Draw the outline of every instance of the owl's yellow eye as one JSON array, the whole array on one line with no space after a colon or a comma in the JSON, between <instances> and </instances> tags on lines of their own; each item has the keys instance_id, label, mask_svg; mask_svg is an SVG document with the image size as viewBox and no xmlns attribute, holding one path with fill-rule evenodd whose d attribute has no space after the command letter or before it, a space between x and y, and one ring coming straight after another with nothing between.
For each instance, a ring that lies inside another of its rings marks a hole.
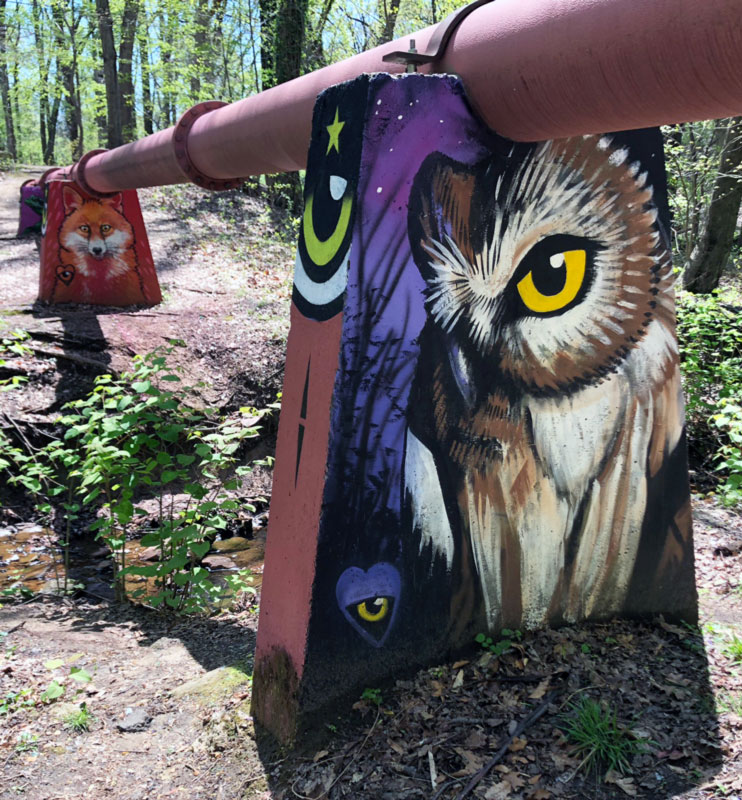
<instances>
[{"instance_id":1,"label":"owl's yellow eye","mask_svg":"<svg viewBox=\"0 0 742 800\"><path fill-rule=\"evenodd\" d=\"M542 314L554 312L563 309L575 300L585 279L587 254L585 250L579 249L552 254L548 261L530 270L517 284L517 289L521 299L527 308L531 311Z\"/></svg>"},{"instance_id":2,"label":"owl's yellow eye","mask_svg":"<svg viewBox=\"0 0 742 800\"><path fill-rule=\"evenodd\" d=\"M389 609L389 601L387 597L377 597L372 599L366 600L360 603L356 606L356 610L360 618L368 622L376 622L385 618Z\"/></svg>"}]
</instances>

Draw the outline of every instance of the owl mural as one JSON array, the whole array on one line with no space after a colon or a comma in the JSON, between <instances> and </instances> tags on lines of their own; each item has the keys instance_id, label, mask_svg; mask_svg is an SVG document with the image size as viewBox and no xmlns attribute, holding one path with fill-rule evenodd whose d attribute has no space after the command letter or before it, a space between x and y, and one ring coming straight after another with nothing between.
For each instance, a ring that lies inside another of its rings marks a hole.
<instances>
[{"instance_id":1,"label":"owl mural","mask_svg":"<svg viewBox=\"0 0 742 800\"><path fill-rule=\"evenodd\" d=\"M678 447L683 430L670 258L658 228L652 188L641 165L607 137L586 137L515 148L503 171L501 161L489 159L468 166L440 154L430 154L415 177L409 204L409 232L414 259L424 280L427 321L420 337L420 357L412 394L406 445L405 483L423 560L442 563L452 582L451 618L454 629L483 612L486 628L535 627L549 621L574 620L622 611L634 576L644 525L649 485Z\"/></svg>"},{"instance_id":2,"label":"owl mural","mask_svg":"<svg viewBox=\"0 0 742 800\"><path fill-rule=\"evenodd\" d=\"M296 593L297 577L274 590L276 606L295 596L295 614L308 622L292 647L301 654L301 701L306 708L462 649L480 632L660 613L693 621L696 611L683 414L674 326L672 275L666 236L669 224L660 132L654 129L539 143L514 143L489 130L473 112L456 77L369 75L319 96L306 182L307 208L300 233L290 354L312 347L311 370L297 357L294 406L298 413L321 389L330 400L327 431L295 469L287 413L282 410L286 466L276 476L276 513L296 515L268 536L283 536L292 559L306 552L307 591ZM308 517L299 491L311 479L322 491L315 518L316 547L306 547ZM266 687L273 686L273 666L264 669ZM276 622L271 648L286 629ZM274 651L262 644L267 665Z\"/></svg>"}]
</instances>

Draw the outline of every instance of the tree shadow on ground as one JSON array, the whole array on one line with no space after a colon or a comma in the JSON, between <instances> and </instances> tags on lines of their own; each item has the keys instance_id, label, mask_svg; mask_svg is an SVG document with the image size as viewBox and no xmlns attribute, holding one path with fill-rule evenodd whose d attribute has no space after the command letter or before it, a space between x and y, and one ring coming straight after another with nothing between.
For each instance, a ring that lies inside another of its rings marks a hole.
<instances>
[{"instance_id":1,"label":"tree shadow on ground","mask_svg":"<svg viewBox=\"0 0 742 800\"><path fill-rule=\"evenodd\" d=\"M139 634L139 646L145 648L164 638L178 640L185 646L192 658L208 671L224 666L240 663L251 667L254 658L257 617L251 614L244 619L231 615L227 617L195 618L178 617L141 606L101 602L96 604L87 603L73 609L75 620L71 628L78 631L104 631L115 625L135 626Z\"/></svg>"},{"instance_id":2,"label":"tree shadow on ground","mask_svg":"<svg viewBox=\"0 0 742 800\"><path fill-rule=\"evenodd\" d=\"M66 402L84 397L92 391L96 376L111 371L111 359L108 343L97 317L102 313L116 313L75 307L51 306L37 301L32 308L33 318L41 320L59 320L61 333L50 328L48 332L35 330L33 334L34 341L49 342L49 349L46 354L56 358L60 377L55 387L56 399L52 410L59 410ZM53 355L59 347L59 355Z\"/></svg>"}]
</instances>

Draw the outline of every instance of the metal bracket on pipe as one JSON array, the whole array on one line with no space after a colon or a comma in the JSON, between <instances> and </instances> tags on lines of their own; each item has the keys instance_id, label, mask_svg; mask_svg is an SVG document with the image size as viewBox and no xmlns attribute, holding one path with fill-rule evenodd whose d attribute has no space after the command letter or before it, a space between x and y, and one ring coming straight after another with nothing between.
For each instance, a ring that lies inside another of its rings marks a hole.
<instances>
[{"instance_id":1,"label":"metal bracket on pipe","mask_svg":"<svg viewBox=\"0 0 742 800\"><path fill-rule=\"evenodd\" d=\"M213 190L225 190L235 188L241 184L242 180L238 178L224 179L213 178L200 171L193 162L188 150L188 136L195 121L202 115L229 104L221 101L204 101L194 106L183 114L175 127L173 135L173 148L175 157L181 170L190 181L206 189Z\"/></svg>"},{"instance_id":2,"label":"metal bracket on pipe","mask_svg":"<svg viewBox=\"0 0 742 800\"><path fill-rule=\"evenodd\" d=\"M479 7L493 1L491 0L475 0L462 8L456 10L438 24L428 44L428 52L418 52L415 48L415 39L410 39L410 51L394 51L383 56L382 61L388 63L398 63L407 65L407 71L416 71L418 66L439 60L444 54L450 40L456 29L466 17Z\"/></svg>"}]
</instances>

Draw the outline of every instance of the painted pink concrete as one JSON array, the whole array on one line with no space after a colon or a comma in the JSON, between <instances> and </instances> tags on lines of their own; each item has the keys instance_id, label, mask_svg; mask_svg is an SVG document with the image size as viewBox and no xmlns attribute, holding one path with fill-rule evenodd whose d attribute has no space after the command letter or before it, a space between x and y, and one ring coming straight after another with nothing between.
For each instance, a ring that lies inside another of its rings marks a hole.
<instances>
[{"instance_id":1,"label":"painted pink concrete","mask_svg":"<svg viewBox=\"0 0 742 800\"><path fill-rule=\"evenodd\" d=\"M459 26L442 61L421 71L458 73L462 78L472 103L489 127L512 139L529 141L735 115L742 112L742 10L739 0L497 0L474 11ZM304 168L314 100L321 90L365 72L397 72L403 67L382 62L383 54L408 48L410 38L415 38L417 51L425 50L433 27L327 67L200 117L193 125L188 148L196 168L217 180ZM91 158L84 171L89 185L101 192L186 181L173 154L172 128Z\"/></svg>"},{"instance_id":2,"label":"painted pink concrete","mask_svg":"<svg viewBox=\"0 0 742 800\"><path fill-rule=\"evenodd\" d=\"M342 313L325 322L316 322L305 317L292 305L280 425L276 453L273 494L282 501L272 505L266 549L259 622L260 633L256 655L256 665L277 649L285 651L291 659L298 679L302 676L314 573L306 564L313 563L316 551L328 448L331 400L334 385L342 326ZM305 426L298 474L296 468L299 423ZM305 382L310 365L306 415L302 421L301 412Z\"/></svg>"}]
</instances>

